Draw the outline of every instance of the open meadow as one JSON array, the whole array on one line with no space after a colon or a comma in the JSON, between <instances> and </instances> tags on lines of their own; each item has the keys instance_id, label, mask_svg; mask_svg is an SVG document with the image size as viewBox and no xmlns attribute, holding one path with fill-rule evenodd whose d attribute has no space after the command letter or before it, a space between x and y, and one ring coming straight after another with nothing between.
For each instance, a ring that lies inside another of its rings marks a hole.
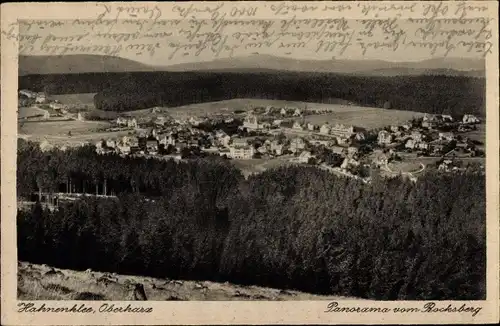
<instances>
[{"instance_id":1,"label":"open meadow","mask_svg":"<svg viewBox=\"0 0 500 326\"><path fill-rule=\"evenodd\" d=\"M305 116L305 121L316 125L321 125L327 123L331 125L339 123L338 124L350 125L363 128L367 130L382 128L392 125L401 125L414 118L423 117L424 114L418 112L376 108L372 108L353 106L338 105L331 113Z\"/></svg>"},{"instance_id":2,"label":"open meadow","mask_svg":"<svg viewBox=\"0 0 500 326\"><path fill-rule=\"evenodd\" d=\"M94 107L94 97L96 93L79 93L75 94L52 95L49 97L53 100L56 100L63 104L70 105L76 105L78 106L85 105L89 106Z\"/></svg>"},{"instance_id":3,"label":"open meadow","mask_svg":"<svg viewBox=\"0 0 500 326\"><path fill-rule=\"evenodd\" d=\"M137 283L143 284L148 301L180 301L199 300L215 301L248 300L282 301L289 300L332 300L347 299L337 296L325 296L309 294L297 291L292 291L253 286L243 286L227 283L220 283L205 281L200 282L194 281L185 281L126 275L110 275L105 273L90 271L86 272L62 269L56 269L46 266L20 262L18 266L18 300L94 300L105 301L109 300L120 301L130 300L130 285Z\"/></svg>"},{"instance_id":4,"label":"open meadow","mask_svg":"<svg viewBox=\"0 0 500 326\"><path fill-rule=\"evenodd\" d=\"M192 116L201 116L217 114L225 114L234 113L234 111L247 111L257 107L263 107L272 106L277 108L288 107L313 110L338 111L344 112L357 111L360 107L343 104L329 104L294 101L275 100L265 99L237 98L236 99L199 103L186 105L175 107L157 107L157 113L169 114L175 118L186 118ZM146 110L128 111L126 115L138 117L151 114L152 109L144 109ZM339 103L343 103L342 100L338 100Z\"/></svg>"},{"instance_id":5,"label":"open meadow","mask_svg":"<svg viewBox=\"0 0 500 326\"><path fill-rule=\"evenodd\" d=\"M103 131L103 129L109 127L111 123L99 121L80 121L75 120L71 121L58 121L22 122L18 124L18 133L20 137L34 141L41 141L46 140L53 145L67 145L71 146L80 144L84 142L94 142L104 138L111 138L126 135L131 131L107 132ZM68 135L70 131L72 135Z\"/></svg>"}]
</instances>

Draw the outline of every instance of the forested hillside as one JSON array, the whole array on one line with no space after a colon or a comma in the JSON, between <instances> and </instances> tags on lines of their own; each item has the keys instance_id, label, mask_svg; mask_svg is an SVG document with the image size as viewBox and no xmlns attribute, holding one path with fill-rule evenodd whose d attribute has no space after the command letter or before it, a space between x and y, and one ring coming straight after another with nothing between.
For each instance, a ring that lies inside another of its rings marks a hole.
<instances>
[{"instance_id":1,"label":"forested hillside","mask_svg":"<svg viewBox=\"0 0 500 326\"><path fill-rule=\"evenodd\" d=\"M418 76L358 76L328 73L321 73L270 71L261 72L244 71L240 72L153 72L68 74L62 75L33 75L19 77L19 87L40 91L44 90L51 94L80 93L98 93L95 97L95 105L97 109L117 111L137 110L157 106L175 106L239 98L251 98L328 103L332 99L340 98L363 106L382 107L389 100L392 109L416 111L439 114L443 113L459 115L470 113L483 116L485 112L485 78L434 75Z\"/></svg>"},{"instance_id":2,"label":"forested hillside","mask_svg":"<svg viewBox=\"0 0 500 326\"><path fill-rule=\"evenodd\" d=\"M63 205L53 213L37 205L32 211L18 211L18 259L73 269L87 269L161 277L210 280L295 289L309 292L388 300L484 299L486 262L485 223L485 176L468 172L451 175L428 174L415 184L399 179L388 180L376 178L369 186L352 179L338 177L312 167L288 167L271 170L246 180L228 161L204 160L179 164L145 159L124 159L114 155L98 156L91 147L61 151L42 152L33 144L20 141L18 149L18 195L28 195L42 187L45 192L72 184L92 194L97 184L100 194L104 183L120 196L116 199L87 199Z\"/></svg>"}]
</instances>

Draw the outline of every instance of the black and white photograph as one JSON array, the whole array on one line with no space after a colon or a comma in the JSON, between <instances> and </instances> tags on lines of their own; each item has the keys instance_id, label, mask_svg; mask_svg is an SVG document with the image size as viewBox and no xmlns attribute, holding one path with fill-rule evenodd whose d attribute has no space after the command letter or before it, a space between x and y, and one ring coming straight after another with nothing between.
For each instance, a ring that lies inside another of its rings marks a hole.
<instances>
[{"instance_id":1,"label":"black and white photograph","mask_svg":"<svg viewBox=\"0 0 500 326\"><path fill-rule=\"evenodd\" d=\"M487 199L486 174L487 59L493 48L492 28L484 5L411 2L334 2L241 3L217 2L156 5L96 3L97 18L18 19L19 34L2 26L2 36L19 41L17 95L17 152L15 173L17 269L17 301L320 301L328 302L356 301L483 301L487 299ZM367 17L348 18L348 10L357 10ZM446 15L457 16L463 26L442 17ZM258 19L259 10L271 14Z\"/></svg>"}]
</instances>

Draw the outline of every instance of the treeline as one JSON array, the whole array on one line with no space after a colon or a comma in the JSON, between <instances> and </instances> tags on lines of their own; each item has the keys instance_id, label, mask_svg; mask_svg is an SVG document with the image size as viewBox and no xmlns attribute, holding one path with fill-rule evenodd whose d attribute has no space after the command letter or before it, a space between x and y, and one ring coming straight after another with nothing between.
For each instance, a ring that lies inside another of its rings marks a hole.
<instances>
[{"instance_id":1,"label":"treeline","mask_svg":"<svg viewBox=\"0 0 500 326\"><path fill-rule=\"evenodd\" d=\"M392 109L406 110L440 114L444 113L458 115L469 113L485 116L485 79L465 76L393 76L389 77L375 76L356 76L328 73L304 73L274 71L270 72L214 73L206 72L146 72L124 73L95 73L72 75L33 75L20 77L19 82L20 87L36 90L47 90L50 94L98 92L94 99L96 108L104 110L119 111L137 110L157 106L176 106L237 98L250 98L328 103L336 103L339 98L365 106L382 107L389 102Z\"/></svg>"},{"instance_id":2,"label":"treeline","mask_svg":"<svg viewBox=\"0 0 500 326\"><path fill-rule=\"evenodd\" d=\"M37 205L30 211L18 211L18 247L19 259L79 270L88 269L161 277L211 280L285 288L292 288L311 292L387 300L434 300L443 299L474 300L485 299L486 252L485 231L485 179L478 174L428 175L415 184L399 179L381 179L377 177L368 186L350 178L342 178L312 167L285 167L269 171L244 180L239 172L227 163L204 161L180 164L154 163L145 160L127 161L109 156L109 164L100 167L103 161L88 169L83 157L89 154L89 160L99 160L83 149L60 153L55 151L43 153L25 143L20 149L20 170L18 174L18 188L28 192L37 174L48 169L61 180L95 170L110 178L114 174L122 174L123 182L139 182L143 186L135 191L122 192L117 199L87 199L62 205L58 211L50 212ZM56 169L54 155L62 156L64 168ZM152 199L150 193L161 195Z\"/></svg>"}]
</instances>

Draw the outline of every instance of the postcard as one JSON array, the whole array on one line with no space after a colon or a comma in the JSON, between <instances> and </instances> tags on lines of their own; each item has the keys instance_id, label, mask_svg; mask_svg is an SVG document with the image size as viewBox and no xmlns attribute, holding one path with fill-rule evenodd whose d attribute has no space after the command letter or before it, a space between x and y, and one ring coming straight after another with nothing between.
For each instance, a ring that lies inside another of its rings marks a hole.
<instances>
[{"instance_id":1,"label":"postcard","mask_svg":"<svg viewBox=\"0 0 500 326\"><path fill-rule=\"evenodd\" d=\"M496 323L499 319L499 150L498 3L494 1L228 1L220 2L92 2L8 3L1 6L1 323L5 325L398 324Z\"/></svg>"}]
</instances>

